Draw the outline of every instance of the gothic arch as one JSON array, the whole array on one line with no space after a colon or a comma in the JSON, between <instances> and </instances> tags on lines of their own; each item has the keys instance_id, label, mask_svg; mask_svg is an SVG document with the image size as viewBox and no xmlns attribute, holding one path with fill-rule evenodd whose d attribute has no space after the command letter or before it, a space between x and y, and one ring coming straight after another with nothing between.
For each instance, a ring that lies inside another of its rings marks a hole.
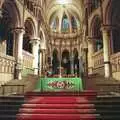
<instances>
[{"instance_id":1,"label":"gothic arch","mask_svg":"<svg viewBox=\"0 0 120 120\"><path fill-rule=\"evenodd\" d=\"M36 30L34 20L33 22L32 18L28 17L25 21L24 25L26 29L27 27L28 31L26 31L30 33L28 34L32 36L30 37L34 37L36 34Z\"/></svg>"},{"instance_id":2,"label":"gothic arch","mask_svg":"<svg viewBox=\"0 0 120 120\"><path fill-rule=\"evenodd\" d=\"M97 51L103 48L103 42L102 37L101 24L101 18L97 15L98 16L94 16L94 18L92 22L90 32L91 30L91 37L95 38L94 39L94 51Z\"/></svg>"},{"instance_id":3,"label":"gothic arch","mask_svg":"<svg viewBox=\"0 0 120 120\"><path fill-rule=\"evenodd\" d=\"M12 27L12 28L19 27L21 24L21 18L19 8L15 2L11 1L5 1L2 6L3 12L4 15L5 13L10 15L9 16L12 22L13 22ZM12 12L11 13L11 11L12 11Z\"/></svg>"},{"instance_id":4,"label":"gothic arch","mask_svg":"<svg viewBox=\"0 0 120 120\"><path fill-rule=\"evenodd\" d=\"M13 29L20 26L21 19L19 10L15 2L11 1L5 1L2 5L2 18L0 20L0 41L4 41L6 46L5 47L5 53L11 56L13 56L14 48L14 40Z\"/></svg>"},{"instance_id":5,"label":"gothic arch","mask_svg":"<svg viewBox=\"0 0 120 120\"><path fill-rule=\"evenodd\" d=\"M111 15L111 11L112 13L111 8L112 4L112 0L106 0L104 5L103 14L103 20L104 24L110 25L111 23L110 17Z\"/></svg>"}]
</instances>

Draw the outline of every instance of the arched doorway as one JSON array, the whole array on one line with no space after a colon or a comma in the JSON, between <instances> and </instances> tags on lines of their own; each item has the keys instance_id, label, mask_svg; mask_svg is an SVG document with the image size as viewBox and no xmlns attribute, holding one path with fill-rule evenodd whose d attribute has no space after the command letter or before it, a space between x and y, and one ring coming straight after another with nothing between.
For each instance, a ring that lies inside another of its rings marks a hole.
<instances>
[{"instance_id":1,"label":"arched doorway","mask_svg":"<svg viewBox=\"0 0 120 120\"><path fill-rule=\"evenodd\" d=\"M53 74L59 74L59 64L58 53L57 49L54 49L53 53L52 57L53 55L52 59L53 57L52 62L52 70Z\"/></svg>"},{"instance_id":2,"label":"arched doorway","mask_svg":"<svg viewBox=\"0 0 120 120\"><path fill-rule=\"evenodd\" d=\"M62 54L62 63L61 64L64 69L64 73L66 74L70 74L71 70L70 72L70 60L69 51L68 50L64 50Z\"/></svg>"}]
</instances>

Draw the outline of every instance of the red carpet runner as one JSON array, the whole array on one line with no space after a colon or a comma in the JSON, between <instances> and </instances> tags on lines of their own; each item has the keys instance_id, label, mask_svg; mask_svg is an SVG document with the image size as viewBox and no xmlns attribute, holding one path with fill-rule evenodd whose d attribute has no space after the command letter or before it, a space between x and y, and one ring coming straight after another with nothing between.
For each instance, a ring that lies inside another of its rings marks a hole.
<instances>
[{"instance_id":1,"label":"red carpet runner","mask_svg":"<svg viewBox=\"0 0 120 120\"><path fill-rule=\"evenodd\" d=\"M97 114L95 114L95 111L94 104L91 104L90 101L95 98L95 94L93 92L93 94L89 92L88 93L76 94L71 93L71 95L66 93L65 95L65 92L62 96L62 93L56 93L56 95L51 93L47 94L42 93L42 95L37 94L39 93L33 93L32 91L31 96L29 93L29 98L27 95L26 103L22 105L22 107L19 112L20 112L17 116L17 120L96 120Z\"/></svg>"}]
</instances>

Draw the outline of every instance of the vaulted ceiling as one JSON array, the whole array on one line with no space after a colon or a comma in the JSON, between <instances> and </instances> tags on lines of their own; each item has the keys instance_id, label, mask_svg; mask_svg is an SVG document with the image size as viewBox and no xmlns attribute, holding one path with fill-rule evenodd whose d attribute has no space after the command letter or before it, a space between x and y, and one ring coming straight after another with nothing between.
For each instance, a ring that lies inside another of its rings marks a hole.
<instances>
[{"instance_id":1,"label":"vaulted ceiling","mask_svg":"<svg viewBox=\"0 0 120 120\"><path fill-rule=\"evenodd\" d=\"M43 0L41 4L43 5L41 6L44 11L44 16L47 23L49 25L54 18L58 17L60 19L58 20L62 20L63 15L66 14L69 19L71 17L69 16L74 16L78 21L79 19L79 23L83 23L84 19L84 6L83 4L84 0L61 0L61 1L65 2L63 1L72 1L72 3L68 4L59 4L59 2L60 0Z\"/></svg>"}]
</instances>

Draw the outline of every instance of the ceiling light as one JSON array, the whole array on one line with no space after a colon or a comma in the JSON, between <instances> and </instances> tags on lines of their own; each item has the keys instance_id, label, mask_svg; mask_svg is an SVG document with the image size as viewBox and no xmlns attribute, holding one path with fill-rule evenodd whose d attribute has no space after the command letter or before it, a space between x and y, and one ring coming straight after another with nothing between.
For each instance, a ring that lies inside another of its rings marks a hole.
<instances>
[{"instance_id":1,"label":"ceiling light","mask_svg":"<svg viewBox=\"0 0 120 120\"><path fill-rule=\"evenodd\" d=\"M72 0L57 0L57 3L60 4L64 5L67 4L71 4L72 2Z\"/></svg>"}]
</instances>

